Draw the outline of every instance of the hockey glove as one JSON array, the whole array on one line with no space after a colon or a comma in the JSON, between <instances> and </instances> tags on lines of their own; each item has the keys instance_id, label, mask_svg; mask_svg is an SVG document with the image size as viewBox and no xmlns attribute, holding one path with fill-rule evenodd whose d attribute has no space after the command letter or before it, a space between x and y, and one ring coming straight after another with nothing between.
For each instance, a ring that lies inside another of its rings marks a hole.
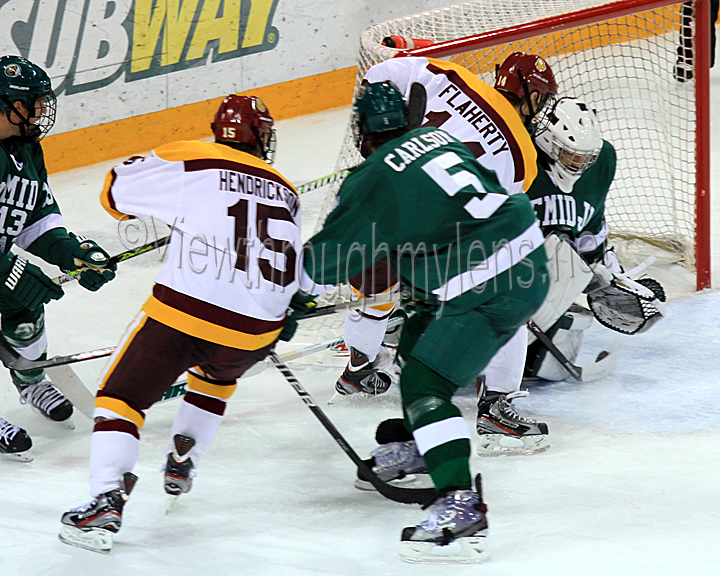
<instances>
[{"instance_id":1,"label":"hockey glove","mask_svg":"<svg viewBox=\"0 0 720 576\"><path fill-rule=\"evenodd\" d=\"M316 307L315 297L306 294L298 291L293 297L290 304L283 328L278 336L279 340L286 341L290 341L297 330L299 320L311 311Z\"/></svg>"},{"instance_id":2,"label":"hockey glove","mask_svg":"<svg viewBox=\"0 0 720 576\"><path fill-rule=\"evenodd\" d=\"M26 308L33 309L45 304L54 299L60 299L64 294L63 290L56 284L37 267L24 258L10 254L0 254L0 297L10 297Z\"/></svg>"},{"instance_id":3,"label":"hockey glove","mask_svg":"<svg viewBox=\"0 0 720 576\"><path fill-rule=\"evenodd\" d=\"M108 253L95 242L83 236L78 236L71 232L70 237L75 243L71 250L71 258L75 267L64 271L78 270L79 284L90 291L96 291L105 284L115 278L115 273L117 269L117 264L111 261Z\"/></svg>"}]
</instances>

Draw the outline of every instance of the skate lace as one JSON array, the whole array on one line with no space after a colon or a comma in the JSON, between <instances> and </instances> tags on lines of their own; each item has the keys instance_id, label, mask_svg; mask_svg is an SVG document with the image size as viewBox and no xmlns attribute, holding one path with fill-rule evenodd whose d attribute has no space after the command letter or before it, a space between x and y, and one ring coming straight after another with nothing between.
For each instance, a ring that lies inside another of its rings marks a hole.
<instances>
[{"instance_id":1,"label":"skate lace","mask_svg":"<svg viewBox=\"0 0 720 576\"><path fill-rule=\"evenodd\" d=\"M512 400L516 398L526 397L530 393L521 390L510 393L505 396L505 401L501 401L499 406L503 414L504 415L517 421L526 424L537 424L536 420L521 415L516 409L512 403Z\"/></svg>"},{"instance_id":2,"label":"skate lace","mask_svg":"<svg viewBox=\"0 0 720 576\"><path fill-rule=\"evenodd\" d=\"M0 418L0 436L5 444L9 444L17 433L21 430L19 427L13 425L4 419Z\"/></svg>"},{"instance_id":3,"label":"skate lace","mask_svg":"<svg viewBox=\"0 0 720 576\"><path fill-rule=\"evenodd\" d=\"M70 512L83 513L87 511L96 506L98 502L98 498L96 498L85 504L75 507L70 510Z\"/></svg>"},{"instance_id":4,"label":"skate lace","mask_svg":"<svg viewBox=\"0 0 720 576\"><path fill-rule=\"evenodd\" d=\"M419 525L429 532L440 532L446 529L455 530L477 521L478 517L480 513L475 505L479 503L479 498L475 492L471 490L459 490L450 493L440 499L430 507L429 518Z\"/></svg>"},{"instance_id":5,"label":"skate lace","mask_svg":"<svg viewBox=\"0 0 720 576\"><path fill-rule=\"evenodd\" d=\"M424 462L417 449L416 443L413 441L408 442L395 442L382 445L372 451L371 455L375 460L375 470L379 472L400 470L401 469L408 473L417 471L425 468Z\"/></svg>"},{"instance_id":6,"label":"skate lace","mask_svg":"<svg viewBox=\"0 0 720 576\"><path fill-rule=\"evenodd\" d=\"M44 380L39 383L27 386L20 394L20 400L21 404L25 404L29 403L45 413L48 413L63 403L66 399L48 380Z\"/></svg>"}]
</instances>

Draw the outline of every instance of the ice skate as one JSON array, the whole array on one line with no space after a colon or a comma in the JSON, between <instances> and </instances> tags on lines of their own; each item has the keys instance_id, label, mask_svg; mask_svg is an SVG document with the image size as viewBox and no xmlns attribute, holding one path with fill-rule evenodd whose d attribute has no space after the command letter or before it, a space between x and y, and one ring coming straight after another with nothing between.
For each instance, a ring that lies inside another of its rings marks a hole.
<instances>
[{"instance_id":1,"label":"ice skate","mask_svg":"<svg viewBox=\"0 0 720 576\"><path fill-rule=\"evenodd\" d=\"M13 425L0 417L0 455L3 459L27 462L33 460L33 456L30 450L32 446L32 442L25 430Z\"/></svg>"},{"instance_id":2,"label":"ice skate","mask_svg":"<svg viewBox=\"0 0 720 576\"><path fill-rule=\"evenodd\" d=\"M522 416L512 403L512 399L527 396L527 391L519 391L507 394L489 393L485 392L480 394L481 398L478 403L477 432L480 436L477 452L480 456L515 455L527 455L543 452L549 449L548 432L547 424Z\"/></svg>"},{"instance_id":3,"label":"ice skate","mask_svg":"<svg viewBox=\"0 0 720 576\"><path fill-rule=\"evenodd\" d=\"M64 543L100 553L107 553L111 551L113 543L113 537L121 528L123 508L137 480L137 476L129 472L123 474L122 487L102 494L87 504L70 510L61 517L62 527L58 538Z\"/></svg>"},{"instance_id":4,"label":"ice skate","mask_svg":"<svg viewBox=\"0 0 720 576\"><path fill-rule=\"evenodd\" d=\"M415 526L405 528L402 533L399 555L402 559L409 562L428 563L479 563L488 561L490 557L487 548L486 538L488 525L486 515L486 507L482 500L481 477L476 475L476 490L455 490L442 495L431 505L428 519Z\"/></svg>"},{"instance_id":5,"label":"ice skate","mask_svg":"<svg viewBox=\"0 0 720 576\"><path fill-rule=\"evenodd\" d=\"M20 393L20 404L30 404L32 408L51 421L59 423L71 429L76 428L71 418L73 413L73 404L53 385L51 380L46 376L37 383L24 383L18 372L12 371L11 375L13 383Z\"/></svg>"},{"instance_id":6,"label":"ice skate","mask_svg":"<svg viewBox=\"0 0 720 576\"><path fill-rule=\"evenodd\" d=\"M386 392L391 384L391 377L381 370L390 365L392 361L390 353L382 348L372 363L364 354L351 347L351 357L343 373L336 383L336 390L338 394L345 396L360 393L371 396L375 396Z\"/></svg>"},{"instance_id":7,"label":"ice skate","mask_svg":"<svg viewBox=\"0 0 720 576\"><path fill-rule=\"evenodd\" d=\"M391 485L407 488L431 488L433 484L427 469L414 441L393 442L379 446L371 452L371 458L364 461L380 478ZM376 489L362 473L358 468L357 477L354 483L355 487L361 490L371 491Z\"/></svg>"},{"instance_id":8,"label":"ice skate","mask_svg":"<svg viewBox=\"0 0 720 576\"><path fill-rule=\"evenodd\" d=\"M168 501L166 513L168 513L180 495L189 492L192 486L192 477L193 463L190 457L195 444L195 439L180 434L176 434L173 439L173 450L168 456L164 472L164 487L165 491L168 495Z\"/></svg>"}]
</instances>

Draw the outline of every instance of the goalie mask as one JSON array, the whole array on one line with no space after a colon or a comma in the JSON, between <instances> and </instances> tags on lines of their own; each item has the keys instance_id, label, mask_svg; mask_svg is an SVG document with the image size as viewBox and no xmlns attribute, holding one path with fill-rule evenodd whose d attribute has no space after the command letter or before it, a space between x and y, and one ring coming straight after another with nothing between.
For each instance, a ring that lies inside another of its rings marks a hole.
<instances>
[{"instance_id":1,"label":"goalie mask","mask_svg":"<svg viewBox=\"0 0 720 576\"><path fill-rule=\"evenodd\" d=\"M546 61L537 55L514 52L497 68L494 88L512 96L522 108L526 104L530 112L524 119L525 127L534 132L538 132L540 127L537 123L536 115L554 98L558 91L558 86L553 73ZM531 98L532 92L538 92L540 98L534 106Z\"/></svg>"},{"instance_id":2,"label":"goalie mask","mask_svg":"<svg viewBox=\"0 0 720 576\"><path fill-rule=\"evenodd\" d=\"M23 57L9 55L0 57L0 113L4 113L11 123L19 127L20 131L20 139L25 142L37 142L51 130L55 122L56 110L56 98L51 86L50 79L44 70ZM19 101L23 106L18 106Z\"/></svg>"},{"instance_id":3,"label":"goalie mask","mask_svg":"<svg viewBox=\"0 0 720 576\"><path fill-rule=\"evenodd\" d=\"M534 135L536 146L544 155L550 171L558 187L565 193L571 193L575 183L587 169L593 165L599 156L603 143L595 111L590 109L585 103L576 98L565 97L558 100L546 115L547 121L545 130Z\"/></svg>"},{"instance_id":4,"label":"goalie mask","mask_svg":"<svg viewBox=\"0 0 720 576\"><path fill-rule=\"evenodd\" d=\"M211 125L216 142L231 144L246 144L258 150L262 159L272 164L275 155L276 139L274 127L274 121L263 101L254 96L241 96L232 94L226 97L221 104Z\"/></svg>"}]
</instances>

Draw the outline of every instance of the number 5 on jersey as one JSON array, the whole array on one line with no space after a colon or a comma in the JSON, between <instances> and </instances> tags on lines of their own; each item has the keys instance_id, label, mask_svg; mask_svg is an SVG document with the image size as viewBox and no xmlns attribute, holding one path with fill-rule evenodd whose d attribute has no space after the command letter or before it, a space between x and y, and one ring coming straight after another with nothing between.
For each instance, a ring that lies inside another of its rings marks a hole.
<instances>
[{"instance_id":1,"label":"number 5 on jersey","mask_svg":"<svg viewBox=\"0 0 720 576\"><path fill-rule=\"evenodd\" d=\"M479 194L485 194L482 198L474 197L464 205L464 209L475 219L487 219L508 199L508 195L487 192L476 175L466 170L462 169L450 175L449 169L464 162L455 152L446 152L432 159L423 165L422 169L451 197L455 196L457 192L469 186L473 187Z\"/></svg>"}]
</instances>

